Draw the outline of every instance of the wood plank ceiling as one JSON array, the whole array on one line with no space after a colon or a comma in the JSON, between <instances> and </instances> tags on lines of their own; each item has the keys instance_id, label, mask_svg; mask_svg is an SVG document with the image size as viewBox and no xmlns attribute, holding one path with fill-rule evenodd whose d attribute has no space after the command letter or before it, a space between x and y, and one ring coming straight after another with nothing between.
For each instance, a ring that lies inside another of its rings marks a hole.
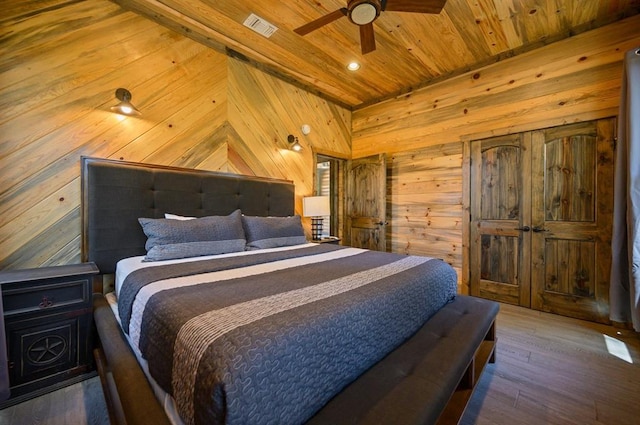
<instances>
[{"instance_id":1,"label":"wood plank ceiling","mask_svg":"<svg viewBox=\"0 0 640 425\"><path fill-rule=\"evenodd\" d=\"M412 90L548 44L559 40L640 13L640 0L448 0L439 15L385 11L373 22L377 49L365 55L361 53L358 27L345 16L303 37L295 33L294 29L347 5L344 0L113 0L119 4L190 37L214 49L245 60L263 70L350 109L357 109ZM279 28L269 39L242 25L251 12ZM345 65L354 60L362 64L357 72L348 71Z\"/></svg>"}]
</instances>

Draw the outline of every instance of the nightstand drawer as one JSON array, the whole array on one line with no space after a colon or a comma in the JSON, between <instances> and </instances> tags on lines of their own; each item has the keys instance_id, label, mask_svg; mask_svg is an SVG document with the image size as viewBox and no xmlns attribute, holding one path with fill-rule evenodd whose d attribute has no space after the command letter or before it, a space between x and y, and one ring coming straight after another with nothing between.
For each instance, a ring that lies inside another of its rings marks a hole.
<instances>
[{"instance_id":1,"label":"nightstand drawer","mask_svg":"<svg viewBox=\"0 0 640 425\"><path fill-rule=\"evenodd\" d=\"M3 299L5 318L18 314L46 310L55 311L67 307L75 307L90 306L90 290L91 286L86 279L71 279L58 282L28 285L28 283L20 285L14 284L7 284L3 285Z\"/></svg>"}]
</instances>

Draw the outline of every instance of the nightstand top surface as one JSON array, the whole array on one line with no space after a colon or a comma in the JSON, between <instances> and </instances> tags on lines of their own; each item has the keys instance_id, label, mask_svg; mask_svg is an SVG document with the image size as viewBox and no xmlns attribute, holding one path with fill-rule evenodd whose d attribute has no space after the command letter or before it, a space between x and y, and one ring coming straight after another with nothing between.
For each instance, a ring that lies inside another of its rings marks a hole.
<instances>
[{"instance_id":1,"label":"nightstand top surface","mask_svg":"<svg viewBox=\"0 0 640 425\"><path fill-rule=\"evenodd\" d=\"M46 279L52 279L71 276L99 274L100 272L97 266L91 261L86 263L72 264L66 265L43 267L28 269L20 269L16 270L0 271L0 284L22 282Z\"/></svg>"}]
</instances>

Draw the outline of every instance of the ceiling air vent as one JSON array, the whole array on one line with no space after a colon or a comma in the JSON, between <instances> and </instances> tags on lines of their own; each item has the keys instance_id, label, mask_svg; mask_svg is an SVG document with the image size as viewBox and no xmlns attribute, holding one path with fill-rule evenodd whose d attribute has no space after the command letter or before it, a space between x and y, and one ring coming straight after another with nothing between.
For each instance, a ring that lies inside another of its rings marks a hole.
<instances>
[{"instance_id":1,"label":"ceiling air vent","mask_svg":"<svg viewBox=\"0 0 640 425\"><path fill-rule=\"evenodd\" d=\"M277 27L258 16L252 13L251 13L248 18L244 21L243 25L262 35L268 38L275 33L278 29Z\"/></svg>"}]
</instances>

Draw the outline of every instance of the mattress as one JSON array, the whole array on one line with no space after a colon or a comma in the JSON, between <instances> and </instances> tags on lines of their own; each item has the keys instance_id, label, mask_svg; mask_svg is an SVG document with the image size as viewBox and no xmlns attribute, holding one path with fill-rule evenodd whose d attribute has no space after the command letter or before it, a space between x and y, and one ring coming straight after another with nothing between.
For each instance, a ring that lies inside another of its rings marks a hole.
<instances>
[{"instance_id":1,"label":"mattress","mask_svg":"<svg viewBox=\"0 0 640 425\"><path fill-rule=\"evenodd\" d=\"M457 284L456 272L444 262L426 257L408 256L321 244L305 244L296 246L188 259L145 263L141 257L120 261L116 276L117 316L136 353L146 366L146 372L162 391L173 398L175 410L185 424L224 423L303 423L343 388L407 339L444 305L455 297Z\"/></svg>"}]
</instances>

